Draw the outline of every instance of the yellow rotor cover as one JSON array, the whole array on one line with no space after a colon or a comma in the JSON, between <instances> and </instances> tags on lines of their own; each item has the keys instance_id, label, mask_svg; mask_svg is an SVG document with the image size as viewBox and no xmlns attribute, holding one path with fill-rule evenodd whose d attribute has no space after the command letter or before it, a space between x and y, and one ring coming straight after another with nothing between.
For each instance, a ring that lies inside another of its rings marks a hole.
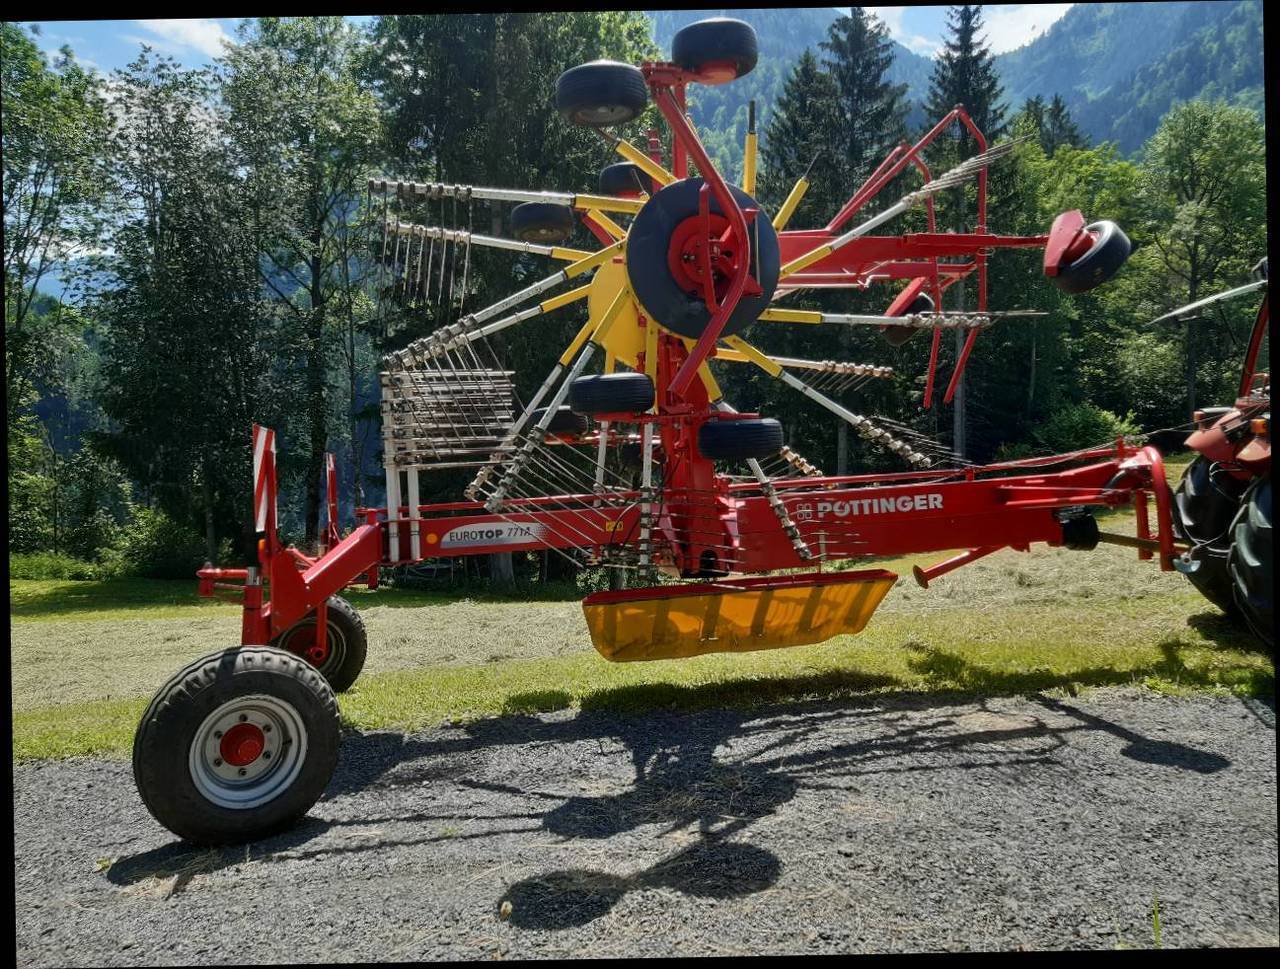
<instances>
[{"instance_id":1,"label":"yellow rotor cover","mask_svg":"<svg viewBox=\"0 0 1280 969\"><path fill-rule=\"evenodd\" d=\"M608 660L620 662L689 657L714 652L742 652L819 643L838 635L860 633L898 576L884 570L756 577L695 584L595 593L583 600L583 608L595 648Z\"/></svg>"}]
</instances>

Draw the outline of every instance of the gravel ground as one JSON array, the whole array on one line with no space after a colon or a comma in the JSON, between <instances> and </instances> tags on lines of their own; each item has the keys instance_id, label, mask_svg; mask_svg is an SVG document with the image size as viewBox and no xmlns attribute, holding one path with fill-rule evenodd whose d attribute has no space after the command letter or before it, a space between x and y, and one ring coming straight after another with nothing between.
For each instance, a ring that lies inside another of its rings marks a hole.
<instances>
[{"instance_id":1,"label":"gravel ground","mask_svg":"<svg viewBox=\"0 0 1280 969\"><path fill-rule=\"evenodd\" d=\"M1278 944L1275 715L1273 701L1166 697L1131 689L1106 689L1069 699L896 697L855 706L799 703L754 710L623 716L599 710L488 720L409 736L386 733L346 736L339 770L325 798L298 829L246 848L202 852L180 846L145 813L124 763L85 760L28 764L14 767L18 965L41 966L888 951L1151 946L1155 898L1164 947Z\"/></svg>"}]
</instances>

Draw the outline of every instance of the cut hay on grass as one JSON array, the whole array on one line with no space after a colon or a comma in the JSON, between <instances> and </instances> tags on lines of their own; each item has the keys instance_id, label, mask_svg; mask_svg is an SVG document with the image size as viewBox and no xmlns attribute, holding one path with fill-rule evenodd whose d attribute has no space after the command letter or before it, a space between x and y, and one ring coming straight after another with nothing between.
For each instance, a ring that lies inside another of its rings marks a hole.
<instances>
[{"instance_id":1,"label":"cut hay on grass","mask_svg":"<svg viewBox=\"0 0 1280 969\"><path fill-rule=\"evenodd\" d=\"M1168 692L1208 690L1267 696L1275 690L1271 658L1176 573L1162 573L1155 562L1137 562L1132 549L1102 545L1090 553L1038 547L1028 554L1005 550L919 589L910 577L912 565L939 561L945 552L876 562L902 576L862 635L791 649L633 664L611 664L594 653L578 602L450 598L445 594L387 590L350 592L369 629L369 662L353 690L339 698L343 721L355 729L416 729L449 720L570 708L633 710L700 707L857 696L884 691L957 691L969 694L1012 694L1133 683ZM15 758L128 754L138 718L153 692L183 663L238 642L239 606L197 599L193 583L11 582L12 680ZM1132 515L1107 516L1103 529L1133 533Z\"/></svg>"}]
</instances>

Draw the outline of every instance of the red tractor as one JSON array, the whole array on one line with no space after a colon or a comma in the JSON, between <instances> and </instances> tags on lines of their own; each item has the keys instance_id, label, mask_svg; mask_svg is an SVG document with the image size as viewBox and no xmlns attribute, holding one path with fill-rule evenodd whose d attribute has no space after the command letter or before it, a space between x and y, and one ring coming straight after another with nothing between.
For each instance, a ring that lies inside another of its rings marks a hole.
<instances>
[{"instance_id":1,"label":"red tractor","mask_svg":"<svg viewBox=\"0 0 1280 969\"><path fill-rule=\"evenodd\" d=\"M1157 320L1186 319L1207 305L1262 290L1263 295L1246 352L1235 403L1196 410L1194 417L1196 429L1186 440L1186 446L1197 453L1175 491L1173 524L1180 539L1191 546L1174 564L1207 598L1234 619L1248 626L1269 648L1273 648L1273 560L1269 374L1258 369L1269 327L1267 262L1264 258L1255 268L1256 281L1175 310Z\"/></svg>"}]
</instances>

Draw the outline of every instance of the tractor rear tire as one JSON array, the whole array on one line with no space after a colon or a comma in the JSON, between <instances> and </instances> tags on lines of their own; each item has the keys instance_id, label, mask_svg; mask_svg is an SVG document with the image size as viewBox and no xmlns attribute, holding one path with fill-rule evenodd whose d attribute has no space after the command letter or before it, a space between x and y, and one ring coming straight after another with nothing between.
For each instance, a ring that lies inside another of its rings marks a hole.
<instances>
[{"instance_id":1,"label":"tractor rear tire","mask_svg":"<svg viewBox=\"0 0 1280 969\"><path fill-rule=\"evenodd\" d=\"M1266 474L1254 482L1244 494L1240 509L1231 526L1232 543L1227 562L1228 573L1233 584L1237 606L1250 627L1269 649L1274 650L1273 625L1274 581L1274 549L1272 533L1272 495L1270 475Z\"/></svg>"},{"instance_id":2,"label":"tractor rear tire","mask_svg":"<svg viewBox=\"0 0 1280 969\"><path fill-rule=\"evenodd\" d=\"M699 75L700 84L717 85L742 77L755 67L758 59L758 43L755 29L745 21L729 18L708 18L688 25L677 32L672 39L672 61L682 69Z\"/></svg>"},{"instance_id":3,"label":"tractor rear tire","mask_svg":"<svg viewBox=\"0 0 1280 969\"><path fill-rule=\"evenodd\" d=\"M713 460L730 461L765 458L777 454L783 446L783 432L780 423L772 418L727 420L710 420L702 425L698 433L698 449L704 456Z\"/></svg>"},{"instance_id":4,"label":"tractor rear tire","mask_svg":"<svg viewBox=\"0 0 1280 969\"><path fill-rule=\"evenodd\" d=\"M511 212L511 225L513 236L522 241L546 245L556 245L568 239L572 233L575 223L575 215L571 207L554 203L538 202L528 202L516 206Z\"/></svg>"},{"instance_id":5,"label":"tractor rear tire","mask_svg":"<svg viewBox=\"0 0 1280 969\"><path fill-rule=\"evenodd\" d=\"M602 195L611 196L635 196L641 193L649 195L653 194L654 186L652 177L637 165L628 161L607 166L600 173L599 188Z\"/></svg>"},{"instance_id":6,"label":"tractor rear tire","mask_svg":"<svg viewBox=\"0 0 1280 969\"><path fill-rule=\"evenodd\" d=\"M586 417L573 411L569 406L565 405L558 408L553 415L547 428L547 434L576 436L586 433L589 423ZM532 414L526 427L531 428L539 423L546 412L546 408L538 408Z\"/></svg>"},{"instance_id":7,"label":"tractor rear tire","mask_svg":"<svg viewBox=\"0 0 1280 969\"><path fill-rule=\"evenodd\" d=\"M654 404L655 394L653 382L647 374L634 372L617 373L576 378L570 386L568 394L568 405L576 413L589 416L606 413L639 413L647 411Z\"/></svg>"},{"instance_id":8,"label":"tractor rear tire","mask_svg":"<svg viewBox=\"0 0 1280 969\"><path fill-rule=\"evenodd\" d=\"M1232 522L1239 510L1243 484L1226 473L1213 474L1213 463L1203 456L1198 456L1187 468L1174 493L1173 524L1177 537L1192 546L1191 559L1200 563L1197 570L1186 574L1191 583L1210 601L1229 615L1238 616L1232 582L1227 569L1227 558L1231 543Z\"/></svg>"},{"instance_id":9,"label":"tractor rear tire","mask_svg":"<svg viewBox=\"0 0 1280 969\"><path fill-rule=\"evenodd\" d=\"M883 329L883 335L889 344L896 347L904 344L921 331L918 327L888 324ZM932 313L935 307L933 299L926 293L920 293L905 310L903 315Z\"/></svg>"},{"instance_id":10,"label":"tractor rear tire","mask_svg":"<svg viewBox=\"0 0 1280 969\"><path fill-rule=\"evenodd\" d=\"M641 71L634 66L607 60L597 60L570 69L562 73L556 81L555 100L556 108L572 123L591 127L606 127L627 122L639 116L648 105L648 87Z\"/></svg>"},{"instance_id":11,"label":"tractor rear tire","mask_svg":"<svg viewBox=\"0 0 1280 969\"><path fill-rule=\"evenodd\" d=\"M1057 275L1049 278L1062 290L1068 293L1077 294L1093 289L1113 277L1130 255L1131 243L1127 236L1117 224L1107 219L1087 225L1085 230L1097 236L1092 247L1082 256L1070 264L1062 266Z\"/></svg>"},{"instance_id":12,"label":"tractor rear tire","mask_svg":"<svg viewBox=\"0 0 1280 969\"><path fill-rule=\"evenodd\" d=\"M323 656L314 651L316 619L314 611L275 638L270 645L296 655L315 666L325 678L335 693L345 692L356 681L365 663L367 651L367 633L359 613L347 600L335 595L327 599L326 648Z\"/></svg>"},{"instance_id":13,"label":"tractor rear tire","mask_svg":"<svg viewBox=\"0 0 1280 969\"><path fill-rule=\"evenodd\" d=\"M171 677L150 702L134 737L132 764L135 783L146 808L159 823L179 837L192 843L216 845L256 840L286 828L305 815L324 792L336 767L340 735L337 702L323 675L299 657L272 647L245 647L216 652L198 659Z\"/></svg>"}]
</instances>

